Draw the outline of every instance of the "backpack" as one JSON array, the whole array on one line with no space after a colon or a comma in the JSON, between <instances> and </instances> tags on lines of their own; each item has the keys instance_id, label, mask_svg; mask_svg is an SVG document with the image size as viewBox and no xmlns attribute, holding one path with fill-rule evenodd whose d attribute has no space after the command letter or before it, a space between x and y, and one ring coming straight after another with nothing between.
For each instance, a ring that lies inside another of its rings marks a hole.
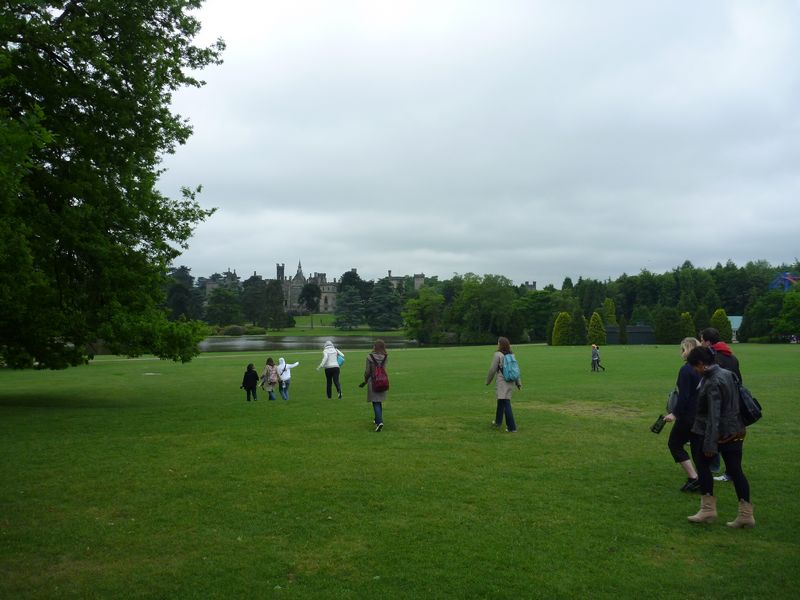
<instances>
[{"instance_id":1,"label":"backpack","mask_svg":"<svg viewBox=\"0 0 800 600\"><path fill-rule=\"evenodd\" d=\"M762 409L760 404L747 388L740 384L739 385L739 403L740 415L746 427L749 426L758 421L762 415Z\"/></svg>"},{"instance_id":2,"label":"backpack","mask_svg":"<svg viewBox=\"0 0 800 600\"><path fill-rule=\"evenodd\" d=\"M508 382L518 382L520 378L520 369L517 361L512 352L504 355L501 367L503 378Z\"/></svg>"},{"instance_id":3,"label":"backpack","mask_svg":"<svg viewBox=\"0 0 800 600\"><path fill-rule=\"evenodd\" d=\"M372 390L375 392L386 392L389 388L389 379L384 367L385 359L380 364L373 355L370 355L373 364L373 368L371 376L372 386Z\"/></svg>"}]
</instances>

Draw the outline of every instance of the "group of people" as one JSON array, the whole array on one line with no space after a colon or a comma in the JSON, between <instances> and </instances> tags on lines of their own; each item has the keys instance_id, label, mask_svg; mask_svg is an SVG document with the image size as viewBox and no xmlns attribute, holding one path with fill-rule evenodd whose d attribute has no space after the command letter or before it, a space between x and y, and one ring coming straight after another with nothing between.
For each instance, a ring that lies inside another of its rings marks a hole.
<instances>
[{"instance_id":1,"label":"group of people","mask_svg":"<svg viewBox=\"0 0 800 600\"><path fill-rule=\"evenodd\" d=\"M737 517L726 525L735 528L752 528L755 524L748 480L742 469L743 445L747 430L740 414L739 387L742 381L739 363L728 345L721 340L718 330L706 327L700 334L700 339L686 337L681 344L681 354L685 362L679 371L676 384L678 395L674 410L664 417L666 421L674 423L668 441L668 447L674 459L685 471L687 479L681 490L689 492L697 491L701 492L701 504L698 513L687 517L692 523L713 522L718 518L714 492L714 480L732 481L739 502ZM720 455L725 462L726 473L715 479L712 472L719 469ZM691 458L683 446L690 444Z\"/></svg>"},{"instance_id":2,"label":"group of people","mask_svg":"<svg viewBox=\"0 0 800 600\"><path fill-rule=\"evenodd\" d=\"M687 479L681 490L701 492L701 505L697 513L686 518L693 523L714 522L717 517L713 470L718 469L720 455L724 461L727 473L718 479L732 481L739 501L737 517L726 524L733 528L749 528L755 525L748 481L742 468L743 446L746 430L739 408L739 386L742 381L738 360L715 328L705 328L699 338L684 338L680 347L685 364L679 370L676 385L678 395L673 411L665 416L665 421L674 423L668 441L668 447L676 463L684 469ZM495 417L490 425L500 428L505 418L506 432L517 433L511 402L513 391L522 387L520 376L506 378L503 365L513 353L508 338L500 337L486 377L486 386L494 381L497 401ZM389 362L384 340L376 340L366 359L363 380L358 387L367 387L367 401L373 406L375 432L383 431L383 407L387 394L387 390L372 384L376 374ZM268 357L260 378L261 387L269 392L269 399L274 401L273 387L279 385L282 398L288 400L292 368L299 366L299 362L288 364L282 356L277 365ZM331 400L333 386L341 400L340 368L344 361L344 354L328 340L323 347L323 357L317 369L325 368L327 398ZM247 401L255 400L259 377L252 363L247 366L241 387L247 391ZM592 345L592 372L601 369L597 345ZM688 442L691 450L691 458L684 448Z\"/></svg>"},{"instance_id":3,"label":"group of people","mask_svg":"<svg viewBox=\"0 0 800 600\"><path fill-rule=\"evenodd\" d=\"M511 404L512 395L514 388L521 389L521 380L518 376L514 379L507 380L503 373L503 365L507 355L513 356L509 340L504 337L499 337L497 350L493 355L486 381L486 386L495 381L497 403L495 418L492 422L492 427L500 428L505 418L507 432L515 433L517 428ZM240 388L246 390L246 401L257 400L257 388L268 391L269 400L275 400L274 387L278 384L282 400L289 401L289 388L291 381L291 369L299 366L299 362L287 363L283 357L279 358L278 366L269 356L259 379L253 363L248 364ZM367 388L367 400L373 407L375 432L383 431L383 403L386 399L388 386L374 384L376 374L384 371L389 358L384 341L379 339L374 342L372 350L366 357L363 381L358 386ZM343 398L339 372L346 356L330 341L326 341L323 348L323 357L316 370L324 368L326 377L326 394L328 399L332 399L332 390L335 386L339 399Z\"/></svg>"},{"instance_id":4,"label":"group of people","mask_svg":"<svg viewBox=\"0 0 800 600\"><path fill-rule=\"evenodd\" d=\"M246 401L257 401L257 388L267 391L269 400L276 400L274 389L277 385L283 401L289 401L289 389L291 382L291 369L300 366L300 362L288 363L281 356L276 366L271 356L266 361L260 378L253 363L247 365L240 388L246 391ZM382 405L386 398L386 390L374 389L373 376L379 367L383 368L389 359L384 340L374 341L373 350L367 355L363 381L359 387L367 387L367 401L373 405L375 432L381 432L384 426ZM344 362L345 356L329 339L323 346L323 357L316 370L324 368L326 379L326 394L328 399L332 399L332 391L335 386L339 400L343 398L340 380L341 366Z\"/></svg>"}]
</instances>

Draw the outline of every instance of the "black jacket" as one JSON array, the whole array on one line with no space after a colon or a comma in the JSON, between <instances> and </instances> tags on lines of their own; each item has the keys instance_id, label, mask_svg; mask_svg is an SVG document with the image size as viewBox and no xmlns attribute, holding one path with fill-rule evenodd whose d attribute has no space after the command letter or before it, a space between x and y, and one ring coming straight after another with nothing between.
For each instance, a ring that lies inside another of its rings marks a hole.
<instances>
[{"instance_id":1,"label":"black jacket","mask_svg":"<svg viewBox=\"0 0 800 600\"><path fill-rule=\"evenodd\" d=\"M716 365L707 366L698 397L696 417L691 431L704 437L702 452L718 453L718 442L720 438L728 435L745 431L746 427L740 416L738 384L733 373Z\"/></svg>"},{"instance_id":2,"label":"black jacket","mask_svg":"<svg viewBox=\"0 0 800 600\"><path fill-rule=\"evenodd\" d=\"M259 379L258 373L252 369L248 369L244 374L242 384L243 389L256 389Z\"/></svg>"}]
</instances>

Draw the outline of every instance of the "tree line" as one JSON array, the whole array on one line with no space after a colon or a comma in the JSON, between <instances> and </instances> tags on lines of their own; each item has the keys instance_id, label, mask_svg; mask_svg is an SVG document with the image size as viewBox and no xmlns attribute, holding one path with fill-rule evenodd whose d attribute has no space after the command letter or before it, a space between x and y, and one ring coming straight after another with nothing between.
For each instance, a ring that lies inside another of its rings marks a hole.
<instances>
[{"instance_id":1,"label":"tree line","mask_svg":"<svg viewBox=\"0 0 800 600\"><path fill-rule=\"evenodd\" d=\"M618 327L620 343L626 343L626 331L630 325L652 326L656 343L675 343L707 326L716 326L729 341L732 334L728 315L744 317L737 336L740 341L775 342L800 332L800 291L794 288L787 292L769 287L779 273L800 270L800 264L772 266L765 261L750 262L739 268L731 261L708 269L696 268L688 260L679 267L658 275L645 269L636 275L626 275L604 281L580 277L574 282L567 276L558 290L552 284L539 291L516 285L503 275L458 274L449 279L428 278L418 291L408 277L398 288L387 278L368 282L352 271L343 274L338 286L334 325L344 330L366 325L375 330L403 329L408 337L422 344L491 344L501 335L514 342L545 342L552 345L605 344L608 326ZM171 318L202 319L214 326L248 323L274 329L293 326L293 316L286 313L281 283L254 276L236 285L223 285L224 279L217 273L210 278L221 283L205 298L185 266L171 270L166 305ZM316 313L319 309L320 290L311 282L304 287L299 298L303 312Z\"/></svg>"}]
</instances>

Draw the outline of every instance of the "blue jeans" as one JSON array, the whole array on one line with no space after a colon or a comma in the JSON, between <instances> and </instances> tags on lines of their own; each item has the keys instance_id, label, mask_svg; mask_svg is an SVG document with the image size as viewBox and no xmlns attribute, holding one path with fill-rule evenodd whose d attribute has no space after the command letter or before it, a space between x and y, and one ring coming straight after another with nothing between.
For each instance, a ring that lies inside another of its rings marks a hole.
<instances>
[{"instance_id":1,"label":"blue jeans","mask_svg":"<svg viewBox=\"0 0 800 600\"><path fill-rule=\"evenodd\" d=\"M503 417L505 414L506 424L506 428L510 431L516 431L516 426L511 405L511 399L497 399L497 408L496 412L495 423L498 427L502 424Z\"/></svg>"},{"instance_id":2,"label":"blue jeans","mask_svg":"<svg viewBox=\"0 0 800 600\"><path fill-rule=\"evenodd\" d=\"M289 392L290 380L288 380L284 382L281 382L280 387L280 393L284 401L285 400L289 400Z\"/></svg>"},{"instance_id":3,"label":"blue jeans","mask_svg":"<svg viewBox=\"0 0 800 600\"><path fill-rule=\"evenodd\" d=\"M382 402L374 402L372 403L375 416L375 420L374 421L376 425L377 425L383 422L382 415Z\"/></svg>"}]
</instances>

